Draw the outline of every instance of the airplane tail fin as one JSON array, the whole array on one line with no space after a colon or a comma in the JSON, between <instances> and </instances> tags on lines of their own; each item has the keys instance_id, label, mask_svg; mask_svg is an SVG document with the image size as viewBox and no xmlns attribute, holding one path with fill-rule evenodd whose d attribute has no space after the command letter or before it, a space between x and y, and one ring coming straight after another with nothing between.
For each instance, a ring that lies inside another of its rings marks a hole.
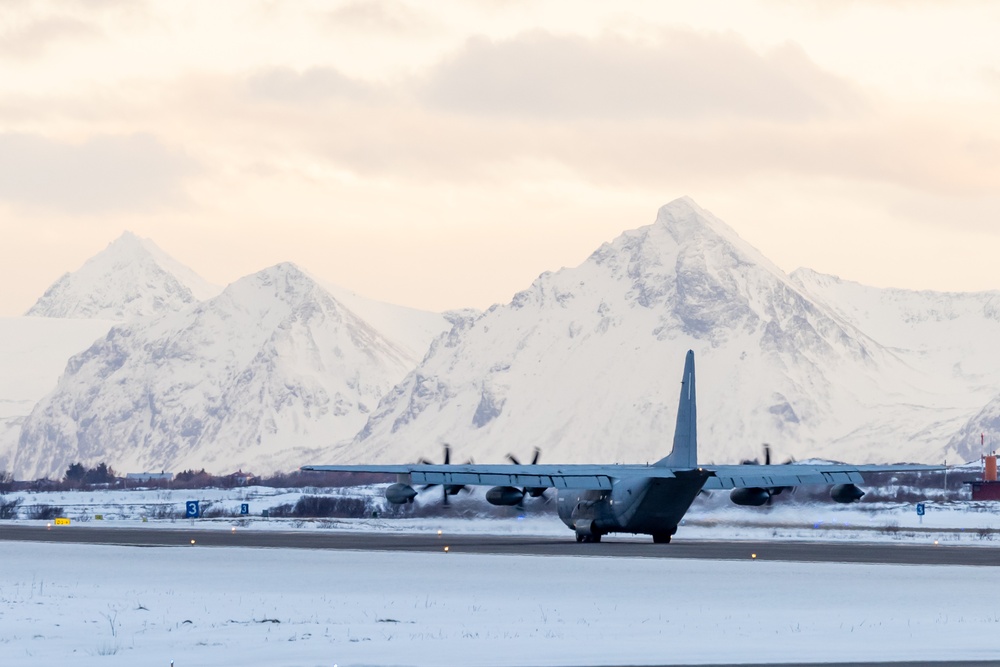
<instances>
[{"instance_id":1,"label":"airplane tail fin","mask_svg":"<svg viewBox=\"0 0 1000 667\"><path fill-rule=\"evenodd\" d=\"M668 456L658 461L653 465L662 467L697 468L697 452L696 403L694 353L690 349L686 356L672 450Z\"/></svg>"}]
</instances>

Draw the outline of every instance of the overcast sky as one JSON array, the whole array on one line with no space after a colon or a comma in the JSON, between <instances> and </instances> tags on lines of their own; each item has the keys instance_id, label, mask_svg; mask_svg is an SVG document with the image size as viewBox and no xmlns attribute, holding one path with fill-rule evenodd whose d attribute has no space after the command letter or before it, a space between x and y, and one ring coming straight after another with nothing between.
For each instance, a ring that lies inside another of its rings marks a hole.
<instances>
[{"instance_id":1,"label":"overcast sky","mask_svg":"<svg viewBox=\"0 0 1000 667\"><path fill-rule=\"evenodd\" d=\"M788 272L802 266L872 285L944 290L1000 290L1000 2L785 0L605 2L504 0L413 2L407 0L150 2L117 0L0 0L0 315L21 315L61 273L74 270L127 229L148 238L212 282L223 284L284 260L369 297L431 310L505 302L542 272L577 265L604 241L654 220L658 206L688 194Z\"/></svg>"}]
</instances>

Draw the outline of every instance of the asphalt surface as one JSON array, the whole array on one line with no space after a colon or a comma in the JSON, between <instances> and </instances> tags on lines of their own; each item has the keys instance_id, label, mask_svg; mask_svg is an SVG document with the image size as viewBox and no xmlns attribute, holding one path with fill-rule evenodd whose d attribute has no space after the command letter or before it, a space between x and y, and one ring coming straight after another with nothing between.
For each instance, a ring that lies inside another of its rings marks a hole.
<instances>
[{"instance_id":1,"label":"asphalt surface","mask_svg":"<svg viewBox=\"0 0 1000 667\"><path fill-rule=\"evenodd\" d=\"M617 540L607 535L600 544L578 544L570 532L566 538L509 536L321 531L258 531L220 526L218 530L204 528L122 527L89 525L49 526L0 522L0 540L136 546L294 548L338 550L420 552L438 552L513 555L629 557L776 561L988 566L1000 566L1000 548L948 545L917 545L841 542L801 542L715 541L675 539L671 544L653 545L651 541Z\"/></svg>"}]
</instances>

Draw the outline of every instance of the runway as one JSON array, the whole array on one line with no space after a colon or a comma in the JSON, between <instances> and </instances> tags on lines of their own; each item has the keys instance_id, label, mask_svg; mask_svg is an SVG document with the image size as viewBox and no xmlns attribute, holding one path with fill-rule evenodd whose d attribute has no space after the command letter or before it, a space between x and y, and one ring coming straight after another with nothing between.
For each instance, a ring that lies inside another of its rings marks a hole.
<instances>
[{"instance_id":1,"label":"runway","mask_svg":"<svg viewBox=\"0 0 1000 667\"><path fill-rule=\"evenodd\" d=\"M5 522L0 524L0 540L132 546L277 548L405 552L436 552L513 555L698 559L900 564L929 565L1000 566L1000 548L947 545L915 545L876 543L761 541L716 541L675 539L671 544L657 545L644 541L618 539L608 535L600 544L578 544L569 533L566 538L509 536L329 531L262 531L225 527L215 530L203 528L123 527L84 525L56 526L27 525Z\"/></svg>"}]
</instances>

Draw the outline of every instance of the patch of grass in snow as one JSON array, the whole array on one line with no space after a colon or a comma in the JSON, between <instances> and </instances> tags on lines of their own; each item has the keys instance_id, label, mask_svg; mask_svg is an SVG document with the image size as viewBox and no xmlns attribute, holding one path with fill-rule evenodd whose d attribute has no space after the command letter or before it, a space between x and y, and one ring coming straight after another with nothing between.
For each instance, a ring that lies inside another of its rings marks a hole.
<instances>
[{"instance_id":1,"label":"patch of grass in snow","mask_svg":"<svg viewBox=\"0 0 1000 667\"><path fill-rule=\"evenodd\" d=\"M100 646L96 651L96 655L104 656L108 656L115 655L119 652L120 648L119 644L109 644L105 643Z\"/></svg>"}]
</instances>

